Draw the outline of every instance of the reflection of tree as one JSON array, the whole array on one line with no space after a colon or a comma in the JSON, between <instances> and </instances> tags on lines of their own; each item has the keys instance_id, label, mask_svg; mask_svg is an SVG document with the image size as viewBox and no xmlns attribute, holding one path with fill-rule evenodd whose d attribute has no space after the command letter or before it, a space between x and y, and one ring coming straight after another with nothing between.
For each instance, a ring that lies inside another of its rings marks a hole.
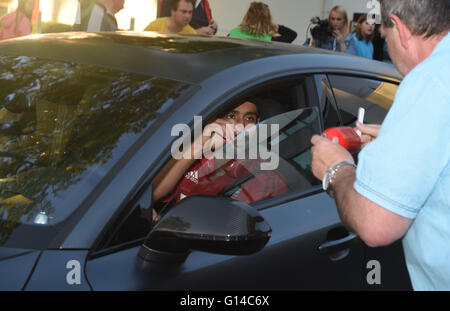
<instances>
[{"instance_id":1,"label":"reflection of tree","mask_svg":"<svg viewBox=\"0 0 450 311\"><path fill-rule=\"evenodd\" d=\"M68 208L78 202L67 202L66 206L54 206L54 198L64 199L64 191L87 176L87 172L110 161L121 137L127 134L138 134L149 125L149 122L158 116L158 109L168 100L177 98L187 86L177 82L86 65L40 60L28 57L18 57L0 56L0 219L7 220L0 228L0 245L5 243L11 232L24 215L28 216L26 221L30 221L37 212L44 211L48 214L52 214L55 208ZM90 187L77 196L81 201L94 186L91 182ZM129 146L136 138L130 138Z\"/></svg>"}]
</instances>

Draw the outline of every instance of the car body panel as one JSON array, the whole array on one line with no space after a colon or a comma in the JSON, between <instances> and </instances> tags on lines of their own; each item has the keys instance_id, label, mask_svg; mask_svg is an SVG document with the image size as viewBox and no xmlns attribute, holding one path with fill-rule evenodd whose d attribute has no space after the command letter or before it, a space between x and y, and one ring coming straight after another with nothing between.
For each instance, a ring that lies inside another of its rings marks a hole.
<instances>
[{"instance_id":1,"label":"car body panel","mask_svg":"<svg viewBox=\"0 0 450 311\"><path fill-rule=\"evenodd\" d=\"M91 289L86 279L84 273L84 267L88 252L87 250L58 251L48 250L43 252L24 290L31 291L39 291L44 290L48 291L63 290L90 291ZM77 277L79 277L79 282L77 281Z\"/></svg>"},{"instance_id":2,"label":"car body panel","mask_svg":"<svg viewBox=\"0 0 450 311\"><path fill-rule=\"evenodd\" d=\"M40 252L34 250L0 247L0 276L1 274L0 290L3 291L7 290L16 291L21 290L24 286L29 277L32 272L36 262L39 258Z\"/></svg>"}]
</instances>

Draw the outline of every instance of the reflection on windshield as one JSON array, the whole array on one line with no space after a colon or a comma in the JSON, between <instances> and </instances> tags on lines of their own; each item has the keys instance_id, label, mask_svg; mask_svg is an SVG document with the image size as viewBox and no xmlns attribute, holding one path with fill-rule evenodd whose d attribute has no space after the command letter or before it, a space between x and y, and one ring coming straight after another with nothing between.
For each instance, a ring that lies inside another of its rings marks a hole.
<instances>
[{"instance_id":1,"label":"reflection on windshield","mask_svg":"<svg viewBox=\"0 0 450 311\"><path fill-rule=\"evenodd\" d=\"M23 223L54 225L69 216L135 141L151 122L167 108L168 104L180 96L188 85L168 80L87 65L62 62L56 62L28 57L0 56L0 222L0 246L5 242L13 229Z\"/></svg>"}]
</instances>

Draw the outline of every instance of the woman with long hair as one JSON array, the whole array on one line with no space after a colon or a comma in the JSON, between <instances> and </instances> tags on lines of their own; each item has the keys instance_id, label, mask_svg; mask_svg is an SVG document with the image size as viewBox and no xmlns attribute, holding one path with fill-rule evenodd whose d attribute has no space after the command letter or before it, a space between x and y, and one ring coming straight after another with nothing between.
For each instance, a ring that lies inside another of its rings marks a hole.
<instances>
[{"instance_id":1,"label":"woman with long hair","mask_svg":"<svg viewBox=\"0 0 450 311\"><path fill-rule=\"evenodd\" d=\"M348 28L349 24L347 11L341 6L336 6L331 9L328 20L329 28L331 36L327 42L323 42L319 40L313 40L312 46L315 47L352 54L356 54L356 40L350 32Z\"/></svg>"},{"instance_id":2,"label":"woman with long hair","mask_svg":"<svg viewBox=\"0 0 450 311\"><path fill-rule=\"evenodd\" d=\"M0 20L1 25L0 30L0 40L10 39L12 38L29 35L32 31L31 19L34 6L35 0L19 0L17 10L6 15Z\"/></svg>"},{"instance_id":3,"label":"woman with long hair","mask_svg":"<svg viewBox=\"0 0 450 311\"><path fill-rule=\"evenodd\" d=\"M375 25L367 20L367 15L363 15L358 18L357 25L353 34L355 38L356 42L356 55L363 57L370 58L368 59L373 59L374 51L374 46L372 42L374 35Z\"/></svg>"},{"instance_id":4,"label":"woman with long hair","mask_svg":"<svg viewBox=\"0 0 450 311\"><path fill-rule=\"evenodd\" d=\"M268 41L272 41L272 36L276 34L278 29L277 25L273 23L272 16L268 5L262 2L252 2L243 19L241 24L230 32L229 36L232 37L242 38L263 40Z\"/></svg>"}]
</instances>

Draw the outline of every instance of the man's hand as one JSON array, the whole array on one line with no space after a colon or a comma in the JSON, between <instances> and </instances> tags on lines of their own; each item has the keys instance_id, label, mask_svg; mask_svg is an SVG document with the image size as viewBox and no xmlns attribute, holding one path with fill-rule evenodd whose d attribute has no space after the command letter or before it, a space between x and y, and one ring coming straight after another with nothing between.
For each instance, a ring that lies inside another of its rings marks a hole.
<instances>
[{"instance_id":1,"label":"man's hand","mask_svg":"<svg viewBox=\"0 0 450 311\"><path fill-rule=\"evenodd\" d=\"M211 20L209 27L212 28L213 32L213 36L214 35L217 33L218 27L217 23L213 20Z\"/></svg>"},{"instance_id":2,"label":"man's hand","mask_svg":"<svg viewBox=\"0 0 450 311\"><path fill-rule=\"evenodd\" d=\"M212 123L207 125L204 130L202 139L203 141L203 148L207 147L206 148L213 151L218 149L228 142L234 139L238 134L244 130L244 126L240 124L236 124L235 120L227 119L223 119L221 118L216 120Z\"/></svg>"},{"instance_id":3,"label":"man's hand","mask_svg":"<svg viewBox=\"0 0 450 311\"><path fill-rule=\"evenodd\" d=\"M214 35L215 31L214 29L208 26L204 26L206 27L201 27L197 29L196 30L197 34L202 35Z\"/></svg>"},{"instance_id":4,"label":"man's hand","mask_svg":"<svg viewBox=\"0 0 450 311\"><path fill-rule=\"evenodd\" d=\"M354 163L352 155L344 148L339 145L336 138L331 141L329 139L316 135L315 135L310 139L313 146L311 149L312 159L312 171L315 177L322 180L327 170L331 168L337 164L343 161L348 161Z\"/></svg>"},{"instance_id":5,"label":"man's hand","mask_svg":"<svg viewBox=\"0 0 450 311\"><path fill-rule=\"evenodd\" d=\"M204 35L215 35L217 31L218 27L218 25L212 20L210 25L196 29L197 34Z\"/></svg>"},{"instance_id":6,"label":"man's hand","mask_svg":"<svg viewBox=\"0 0 450 311\"><path fill-rule=\"evenodd\" d=\"M361 124L360 122L356 122L356 129L360 131L362 135L361 136L361 148L365 147L371 142L378 137L378 134L380 130L381 126L382 125L372 124Z\"/></svg>"},{"instance_id":7,"label":"man's hand","mask_svg":"<svg viewBox=\"0 0 450 311\"><path fill-rule=\"evenodd\" d=\"M338 30L334 30L333 33L333 35L338 43L342 45L343 44L345 44L345 39L342 33Z\"/></svg>"}]
</instances>

